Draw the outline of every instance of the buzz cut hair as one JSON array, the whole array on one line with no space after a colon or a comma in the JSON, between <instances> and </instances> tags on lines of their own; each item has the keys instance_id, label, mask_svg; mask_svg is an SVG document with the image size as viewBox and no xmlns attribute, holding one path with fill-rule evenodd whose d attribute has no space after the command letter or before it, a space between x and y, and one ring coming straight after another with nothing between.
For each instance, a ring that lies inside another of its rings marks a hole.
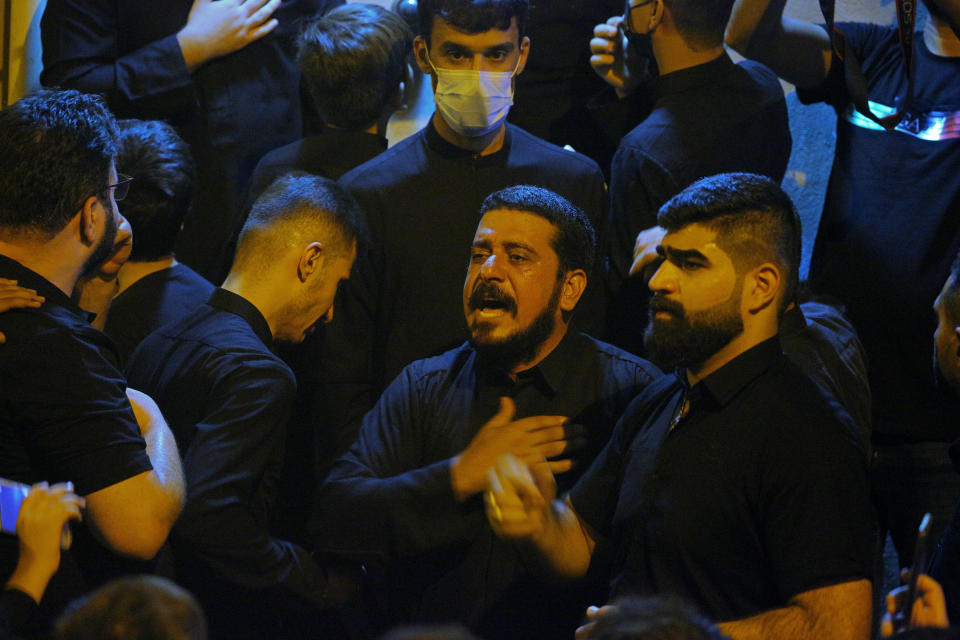
<instances>
[{"instance_id":1,"label":"buzz cut hair","mask_svg":"<svg viewBox=\"0 0 960 640\"><path fill-rule=\"evenodd\" d=\"M347 256L352 248L365 242L367 235L361 209L355 199L339 184L329 179L300 172L285 174L277 178L255 201L240 234L232 270L250 273L265 272L272 259L293 247L316 241L323 241L325 250L331 255Z\"/></svg>"},{"instance_id":2,"label":"buzz cut hair","mask_svg":"<svg viewBox=\"0 0 960 640\"><path fill-rule=\"evenodd\" d=\"M778 267L784 280L784 292L780 308L781 313L796 297L801 250L801 222L795 206L789 197L775 182L764 176L747 173L724 173L698 180L665 203L658 212L658 224L669 232L675 232L696 222L717 233L716 243L729 254L739 274L770 261Z\"/></svg>"},{"instance_id":3,"label":"buzz cut hair","mask_svg":"<svg viewBox=\"0 0 960 640\"><path fill-rule=\"evenodd\" d=\"M677 31L688 46L695 51L700 51L723 45L724 33L732 11L734 0L663 0L669 11Z\"/></svg>"}]
</instances>

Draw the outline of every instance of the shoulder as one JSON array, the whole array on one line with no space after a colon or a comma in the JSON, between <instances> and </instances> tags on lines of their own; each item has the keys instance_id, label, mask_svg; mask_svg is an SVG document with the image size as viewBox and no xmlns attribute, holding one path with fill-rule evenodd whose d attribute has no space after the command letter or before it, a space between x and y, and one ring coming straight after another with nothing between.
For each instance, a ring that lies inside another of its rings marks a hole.
<instances>
[{"instance_id":1,"label":"shoulder","mask_svg":"<svg viewBox=\"0 0 960 640\"><path fill-rule=\"evenodd\" d=\"M651 362L617 347L594 338L586 334L581 334L596 358L607 366L632 372L639 378L645 379L647 383L651 382L655 379L662 377L663 373Z\"/></svg>"},{"instance_id":2,"label":"shoulder","mask_svg":"<svg viewBox=\"0 0 960 640\"><path fill-rule=\"evenodd\" d=\"M593 160L577 152L562 148L538 137L511 123L507 123L511 137L511 155L530 156L549 165L553 169L557 169L585 174L602 174L598 164Z\"/></svg>"},{"instance_id":3,"label":"shoulder","mask_svg":"<svg viewBox=\"0 0 960 640\"><path fill-rule=\"evenodd\" d=\"M421 168L415 160L423 146L425 132L421 130L344 174L339 180L340 184L351 191L375 188L387 183L397 182L397 176L412 172L416 172Z\"/></svg>"},{"instance_id":4,"label":"shoulder","mask_svg":"<svg viewBox=\"0 0 960 640\"><path fill-rule=\"evenodd\" d=\"M421 390L442 385L446 382L456 377L474 362L475 351L469 344L465 343L460 346L439 355L415 361L405 367L398 378L403 378L413 384Z\"/></svg>"}]
</instances>

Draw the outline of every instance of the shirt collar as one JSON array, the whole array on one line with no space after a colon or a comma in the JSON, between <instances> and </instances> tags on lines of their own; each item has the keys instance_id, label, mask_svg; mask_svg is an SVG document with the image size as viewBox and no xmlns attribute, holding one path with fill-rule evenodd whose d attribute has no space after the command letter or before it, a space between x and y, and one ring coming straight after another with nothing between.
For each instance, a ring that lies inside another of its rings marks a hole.
<instances>
[{"instance_id":1,"label":"shirt collar","mask_svg":"<svg viewBox=\"0 0 960 640\"><path fill-rule=\"evenodd\" d=\"M569 371L574 369L586 360L585 352L587 345L587 339L577 331L568 329L558 345L542 360L535 366L517 374L517 380L516 385L527 385L532 384L539 387L548 397L553 397L561 388L565 377ZM503 371L486 370L480 372L483 379L492 384L504 384L509 378ZM483 362L478 358L477 363Z\"/></svg>"},{"instance_id":2,"label":"shirt collar","mask_svg":"<svg viewBox=\"0 0 960 640\"><path fill-rule=\"evenodd\" d=\"M512 140L511 128L509 124L504 123L505 129L504 139L501 149L491 154L484 156L478 156L476 152L456 146L445 139L438 133L434 125L432 116L424 129L424 133L427 145L431 150L446 158L452 159L473 157L478 163L491 164L503 163L509 152Z\"/></svg>"},{"instance_id":3,"label":"shirt collar","mask_svg":"<svg viewBox=\"0 0 960 640\"><path fill-rule=\"evenodd\" d=\"M45 298L44 304L53 304L60 306L90 322L94 319L96 314L87 312L79 307L74 301L55 285L42 276L9 257L0 255L0 272L13 277L21 287L32 289Z\"/></svg>"},{"instance_id":4,"label":"shirt collar","mask_svg":"<svg viewBox=\"0 0 960 640\"><path fill-rule=\"evenodd\" d=\"M754 346L738 356L702 380L693 388L702 387L701 394L707 394L722 407L728 404L736 394L768 370L783 357L779 336L775 336ZM680 375L681 380L686 381L686 375Z\"/></svg>"},{"instance_id":5,"label":"shirt collar","mask_svg":"<svg viewBox=\"0 0 960 640\"><path fill-rule=\"evenodd\" d=\"M678 70L662 76L658 76L652 83L653 89L659 97L691 90L702 91L703 87L721 82L723 77L736 66L725 51L714 60L688 68Z\"/></svg>"},{"instance_id":6,"label":"shirt collar","mask_svg":"<svg viewBox=\"0 0 960 640\"><path fill-rule=\"evenodd\" d=\"M241 317L249 324L255 333L268 348L273 349L273 337L267 321L262 314L254 305L244 298L230 291L220 288L216 288L211 295L207 304L215 308L232 313Z\"/></svg>"},{"instance_id":7,"label":"shirt collar","mask_svg":"<svg viewBox=\"0 0 960 640\"><path fill-rule=\"evenodd\" d=\"M369 144L372 147L385 149L389 146L387 138L381 135L367 132L362 132L335 128L325 125L321 131L321 135L326 140L332 143L341 139L344 143L348 143L352 146L363 145Z\"/></svg>"},{"instance_id":8,"label":"shirt collar","mask_svg":"<svg viewBox=\"0 0 960 640\"><path fill-rule=\"evenodd\" d=\"M799 331L806 328L807 324L805 316L799 304L794 304L791 308L785 311L782 316L780 322L780 332L785 335Z\"/></svg>"}]
</instances>

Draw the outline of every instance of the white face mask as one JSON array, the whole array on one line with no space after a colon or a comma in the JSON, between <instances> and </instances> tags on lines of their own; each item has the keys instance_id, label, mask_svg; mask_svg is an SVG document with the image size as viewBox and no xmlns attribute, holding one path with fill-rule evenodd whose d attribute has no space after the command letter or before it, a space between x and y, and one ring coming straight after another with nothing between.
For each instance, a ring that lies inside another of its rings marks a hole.
<instances>
[{"instance_id":1,"label":"white face mask","mask_svg":"<svg viewBox=\"0 0 960 640\"><path fill-rule=\"evenodd\" d=\"M436 68L427 55L427 60L437 77L438 81L434 96L437 108L446 123L457 133L466 137L479 137L493 132L503 123L513 102L513 80L520 62L518 57L517 65L512 72L499 72Z\"/></svg>"}]
</instances>

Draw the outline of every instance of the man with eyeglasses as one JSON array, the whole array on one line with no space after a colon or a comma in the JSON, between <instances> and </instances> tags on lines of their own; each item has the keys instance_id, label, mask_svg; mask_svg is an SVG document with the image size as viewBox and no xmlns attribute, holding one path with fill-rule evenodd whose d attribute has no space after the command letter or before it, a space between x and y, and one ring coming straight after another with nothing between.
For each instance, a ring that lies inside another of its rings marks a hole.
<instances>
[{"instance_id":1,"label":"man with eyeglasses","mask_svg":"<svg viewBox=\"0 0 960 640\"><path fill-rule=\"evenodd\" d=\"M71 481L86 501L84 519L90 527L78 529L71 554L65 554L44 599L46 620L71 598L88 589L77 568L93 569L101 576L113 561L95 540L118 554L144 560L152 558L163 544L183 504L184 483L175 441L155 403L148 396L128 388L113 344L90 323L93 309L101 315L114 290L116 273L130 252L130 232L115 203L125 196L131 179L115 172L116 124L100 99L73 91L41 90L0 111L0 276L37 292L36 305L9 311L0 316L0 330L7 338L0 355L0 476L22 483ZM0 540L0 578L9 574L16 561L16 539L6 536Z\"/></svg>"},{"instance_id":2,"label":"man with eyeglasses","mask_svg":"<svg viewBox=\"0 0 960 640\"><path fill-rule=\"evenodd\" d=\"M762 65L751 61L734 64L723 48L724 30L732 8L733 0L627 0L623 14L595 27L591 62L596 72L608 82L616 93L596 113L618 131L626 132L612 160L610 188L611 224L607 249L610 266L610 285L613 295L608 306L608 339L629 351L642 352L642 332L637 328L646 325L646 288L641 278L629 278L635 241L640 231L656 226L656 212L668 199L699 178L725 172L751 172L782 181L792 147L783 92L774 73Z\"/></svg>"}]
</instances>

